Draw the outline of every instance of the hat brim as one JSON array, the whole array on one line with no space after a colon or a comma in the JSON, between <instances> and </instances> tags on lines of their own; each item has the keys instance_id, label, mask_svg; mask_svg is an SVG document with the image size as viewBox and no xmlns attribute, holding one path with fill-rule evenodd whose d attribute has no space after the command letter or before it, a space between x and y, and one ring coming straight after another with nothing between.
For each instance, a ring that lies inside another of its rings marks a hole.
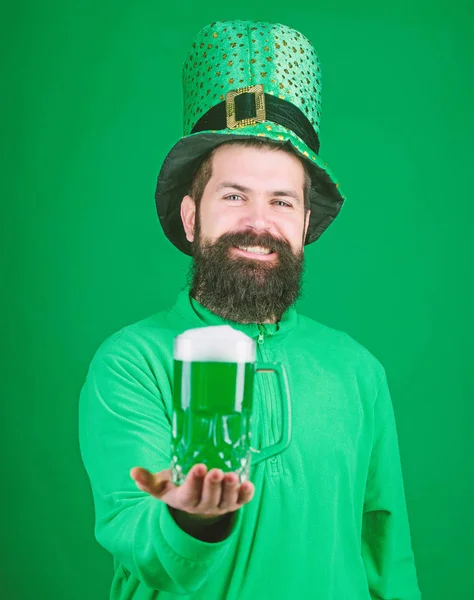
<instances>
[{"instance_id":1,"label":"hat brim","mask_svg":"<svg viewBox=\"0 0 474 600\"><path fill-rule=\"evenodd\" d=\"M273 122L264 122L234 130L204 131L181 138L173 147L165 158L158 177L155 198L158 215L166 237L180 250L187 255L192 256L191 244L186 237L180 214L181 202L184 196L189 193L192 179L204 156L219 145L227 142L231 139L266 138L283 145L290 143L296 154L306 161L311 175L310 205L311 213L305 245L315 242L332 222L340 211L344 202L344 196L341 192L339 184L321 157L308 148L303 141L290 130Z\"/></svg>"}]
</instances>

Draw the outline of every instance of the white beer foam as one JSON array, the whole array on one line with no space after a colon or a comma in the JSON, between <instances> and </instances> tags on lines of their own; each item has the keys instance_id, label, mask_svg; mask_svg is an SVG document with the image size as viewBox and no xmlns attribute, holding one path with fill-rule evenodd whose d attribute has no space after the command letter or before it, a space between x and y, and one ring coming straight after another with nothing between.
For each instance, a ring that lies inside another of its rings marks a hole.
<instances>
[{"instance_id":1,"label":"white beer foam","mask_svg":"<svg viewBox=\"0 0 474 600\"><path fill-rule=\"evenodd\" d=\"M211 326L187 330L175 338L174 345L174 359L184 361L237 362L241 363L256 362L256 344L252 338L228 325Z\"/></svg>"}]
</instances>

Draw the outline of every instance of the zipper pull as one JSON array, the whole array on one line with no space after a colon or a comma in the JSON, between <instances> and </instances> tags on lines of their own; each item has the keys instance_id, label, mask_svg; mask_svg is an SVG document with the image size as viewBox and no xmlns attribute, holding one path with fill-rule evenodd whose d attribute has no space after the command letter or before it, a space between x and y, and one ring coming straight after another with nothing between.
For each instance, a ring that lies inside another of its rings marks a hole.
<instances>
[{"instance_id":1,"label":"zipper pull","mask_svg":"<svg viewBox=\"0 0 474 600\"><path fill-rule=\"evenodd\" d=\"M258 326L260 331L257 340L258 344L263 344L264 342L264 330L263 326L259 325Z\"/></svg>"}]
</instances>

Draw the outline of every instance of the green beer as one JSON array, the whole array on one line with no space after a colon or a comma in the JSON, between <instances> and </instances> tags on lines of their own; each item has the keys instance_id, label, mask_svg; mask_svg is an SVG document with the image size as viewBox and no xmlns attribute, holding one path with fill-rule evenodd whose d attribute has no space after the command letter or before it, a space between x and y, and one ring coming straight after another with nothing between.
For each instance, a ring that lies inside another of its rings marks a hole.
<instances>
[{"instance_id":1,"label":"green beer","mask_svg":"<svg viewBox=\"0 0 474 600\"><path fill-rule=\"evenodd\" d=\"M254 363L244 363L184 361L175 360L174 367L173 412L172 437L172 458L178 478L184 478L194 464L205 463L209 469L218 468L226 472L232 471L238 474L241 482L248 478L248 474L251 433L252 400L255 368Z\"/></svg>"},{"instance_id":2,"label":"green beer","mask_svg":"<svg viewBox=\"0 0 474 600\"><path fill-rule=\"evenodd\" d=\"M236 472L241 483L249 478L250 462L257 463L285 449L289 442L291 433L290 400L286 374L283 366L276 363L256 364L256 345L253 339L227 325L198 328L187 331L175 338L174 354L173 403L171 453L171 481L178 485L182 484L193 465L203 463L210 469L217 468L227 472ZM278 377L282 409L282 436L278 442L259 451L251 447L254 379L257 372L274 372Z\"/></svg>"}]
</instances>

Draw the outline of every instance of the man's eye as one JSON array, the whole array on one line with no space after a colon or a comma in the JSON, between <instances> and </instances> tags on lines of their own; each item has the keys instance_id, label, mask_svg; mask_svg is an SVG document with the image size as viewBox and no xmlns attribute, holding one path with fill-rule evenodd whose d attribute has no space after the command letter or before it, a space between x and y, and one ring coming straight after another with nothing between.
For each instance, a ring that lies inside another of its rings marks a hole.
<instances>
[{"instance_id":1,"label":"man's eye","mask_svg":"<svg viewBox=\"0 0 474 600\"><path fill-rule=\"evenodd\" d=\"M239 199L239 200L243 198L239 195L235 194L232 194L227 196L226 195L225 199Z\"/></svg>"},{"instance_id":2,"label":"man's eye","mask_svg":"<svg viewBox=\"0 0 474 600\"><path fill-rule=\"evenodd\" d=\"M291 207L292 205L283 201L279 200L274 202L276 203L275 204L279 203L284 206L287 207Z\"/></svg>"}]
</instances>

